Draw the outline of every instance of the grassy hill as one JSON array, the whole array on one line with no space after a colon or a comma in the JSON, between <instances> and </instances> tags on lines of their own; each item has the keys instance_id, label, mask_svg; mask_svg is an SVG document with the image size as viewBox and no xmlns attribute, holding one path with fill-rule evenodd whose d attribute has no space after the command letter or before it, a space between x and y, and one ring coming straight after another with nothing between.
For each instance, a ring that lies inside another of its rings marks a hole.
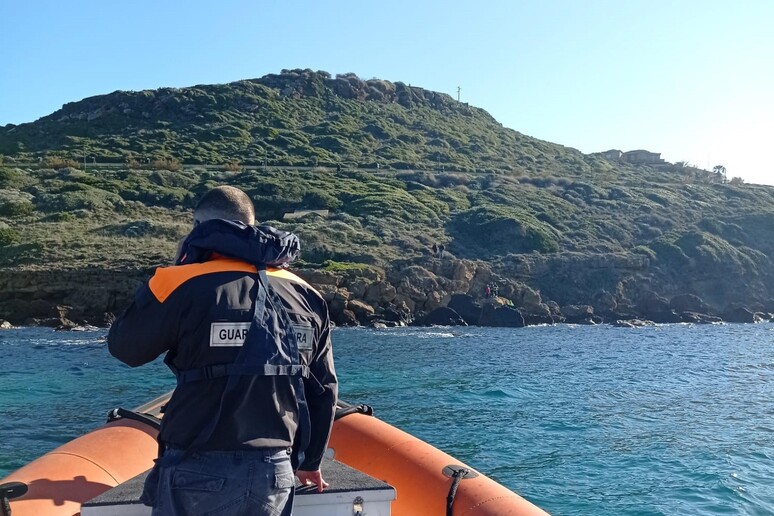
<instances>
[{"instance_id":1,"label":"grassy hill","mask_svg":"<svg viewBox=\"0 0 774 516\"><path fill-rule=\"evenodd\" d=\"M137 92L117 92L72 103L33 123L0 127L0 267L8 270L100 267L104 269L145 268L170 261L177 240L190 228L188 211L203 191L225 182L245 189L255 201L259 219L300 234L305 263L315 267L367 264L387 269L426 257L432 243L444 243L452 257L486 261L503 274L517 275L562 303L583 302L600 289L615 290L625 274L611 273L614 256L646 261L646 270L631 274L640 287L664 293L692 292L710 298L715 304L751 299L761 307L772 297L774 241L774 187L727 184L713 173L679 165L629 165L532 138L506 128L482 110L454 101L450 96L403 84L300 70L230 84ZM293 221L281 221L284 213L299 209L329 209L328 218L313 214ZM82 166L83 156L100 163L114 163L118 166ZM529 271L513 267L517 259L531 263ZM536 263L548 264L537 273Z\"/></svg>"}]
</instances>

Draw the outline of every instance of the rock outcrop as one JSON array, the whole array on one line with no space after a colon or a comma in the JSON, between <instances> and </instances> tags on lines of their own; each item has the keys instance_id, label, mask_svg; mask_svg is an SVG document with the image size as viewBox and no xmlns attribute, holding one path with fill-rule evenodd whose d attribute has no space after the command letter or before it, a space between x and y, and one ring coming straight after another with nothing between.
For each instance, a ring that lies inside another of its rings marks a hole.
<instances>
[{"instance_id":1,"label":"rock outcrop","mask_svg":"<svg viewBox=\"0 0 774 516\"><path fill-rule=\"evenodd\" d=\"M723 315L723 321L734 323L759 323L764 321L760 314L755 313L744 307L736 307L726 311Z\"/></svg>"},{"instance_id":2,"label":"rock outcrop","mask_svg":"<svg viewBox=\"0 0 774 516\"><path fill-rule=\"evenodd\" d=\"M421 324L427 326L457 326L461 325L463 326L467 325L464 319L454 310L448 307L438 307L433 310L422 319Z\"/></svg>"},{"instance_id":3,"label":"rock outcrop","mask_svg":"<svg viewBox=\"0 0 774 516\"><path fill-rule=\"evenodd\" d=\"M340 271L301 269L296 272L316 288L327 302L333 323L342 326L361 325L391 327L411 324L500 326L507 327L554 323L595 324L604 322L639 326L639 322L704 324L724 321L752 323L770 319L769 311L756 312L744 306L734 306L719 314L697 294L677 294L669 298L655 291L652 281L639 285L630 277L608 289L595 287L585 303L560 304L520 279L505 275L503 270L518 271L523 279L525 269L548 274L544 260L518 262L522 268L497 269L492 263L448 258L406 261L386 271L377 267L356 268ZM103 326L111 324L114 315L129 304L135 290L153 272L148 270L109 271L89 269L56 271L0 271L0 316L11 325L43 325L66 329L90 325ZM486 285L496 285L498 295L486 298Z\"/></svg>"},{"instance_id":4,"label":"rock outcrop","mask_svg":"<svg viewBox=\"0 0 774 516\"><path fill-rule=\"evenodd\" d=\"M525 326L525 320L520 311L508 306L496 306L493 304L486 304L483 308L479 324L482 326L519 328Z\"/></svg>"}]
</instances>

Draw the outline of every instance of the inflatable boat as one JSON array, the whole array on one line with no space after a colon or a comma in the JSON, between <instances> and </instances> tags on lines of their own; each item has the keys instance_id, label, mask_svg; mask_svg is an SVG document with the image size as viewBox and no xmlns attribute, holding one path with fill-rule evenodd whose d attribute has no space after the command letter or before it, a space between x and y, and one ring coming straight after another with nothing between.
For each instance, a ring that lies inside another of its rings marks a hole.
<instances>
[{"instance_id":1,"label":"inflatable boat","mask_svg":"<svg viewBox=\"0 0 774 516\"><path fill-rule=\"evenodd\" d=\"M367 406L342 404L339 407L322 472L331 485L319 496L311 488L304 488L309 497L297 496L295 513L322 516L327 514L421 516L446 516L543 515L547 513L498 483L429 444L376 418ZM16 516L113 515L150 514L150 509L138 503L142 475L150 469L157 452L156 436L163 406L172 394L168 393L133 410L116 409L111 412L105 425L46 454L0 481L1 514ZM334 473L334 463L344 473Z\"/></svg>"}]
</instances>

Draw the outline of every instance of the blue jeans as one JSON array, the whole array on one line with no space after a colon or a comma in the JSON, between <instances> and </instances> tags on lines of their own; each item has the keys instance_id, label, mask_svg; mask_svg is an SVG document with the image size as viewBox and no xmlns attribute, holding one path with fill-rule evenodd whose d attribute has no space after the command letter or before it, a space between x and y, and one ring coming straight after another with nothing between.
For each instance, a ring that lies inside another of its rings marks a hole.
<instances>
[{"instance_id":1,"label":"blue jeans","mask_svg":"<svg viewBox=\"0 0 774 516\"><path fill-rule=\"evenodd\" d=\"M186 455L186 451L173 449L166 450L146 480L142 500L153 507L152 516L254 515L259 516L290 516L292 512L295 480L290 458L290 450L285 448L267 448L245 451L211 451L197 452Z\"/></svg>"}]
</instances>

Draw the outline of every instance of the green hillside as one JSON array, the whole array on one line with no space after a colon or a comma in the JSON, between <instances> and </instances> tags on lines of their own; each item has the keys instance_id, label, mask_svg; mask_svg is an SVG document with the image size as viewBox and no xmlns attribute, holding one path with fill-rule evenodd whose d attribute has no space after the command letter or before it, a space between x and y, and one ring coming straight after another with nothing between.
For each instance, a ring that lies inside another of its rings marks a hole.
<instances>
[{"instance_id":1,"label":"green hillside","mask_svg":"<svg viewBox=\"0 0 774 516\"><path fill-rule=\"evenodd\" d=\"M483 110L459 103L448 96L399 83L298 70L230 84L137 92L118 92L64 105L62 109L33 123L0 127L0 265L4 270L69 268L142 269L168 262L180 237L189 229L189 211L198 196L213 186L226 183L243 188L254 198L260 219L301 235L304 264L309 267L348 268L347 264L365 264L390 271L426 260L432 243L444 243L451 258L486 261L502 277L525 282L560 304L588 302L602 290L634 303L645 291L665 294L696 293L719 309L737 302L761 309L769 306L774 279L774 187L726 183L718 174L680 165L630 165L532 138L502 126ZM329 210L328 217L314 214L285 222L283 214L296 210Z\"/></svg>"}]
</instances>

